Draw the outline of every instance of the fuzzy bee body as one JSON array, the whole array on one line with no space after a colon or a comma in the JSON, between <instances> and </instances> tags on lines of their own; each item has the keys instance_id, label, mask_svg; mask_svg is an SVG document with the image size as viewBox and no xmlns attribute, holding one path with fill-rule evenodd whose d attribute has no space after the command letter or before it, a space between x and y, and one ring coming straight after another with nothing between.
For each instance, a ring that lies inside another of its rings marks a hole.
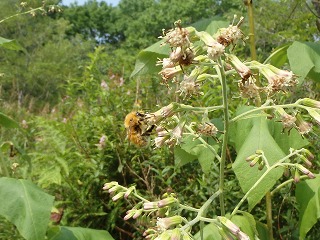
<instances>
[{"instance_id":1,"label":"fuzzy bee body","mask_svg":"<svg viewBox=\"0 0 320 240\"><path fill-rule=\"evenodd\" d=\"M135 112L130 112L125 118L124 125L127 131L127 137L130 142L140 147L143 147L147 145L148 141L148 136L150 136L155 126L156 125L153 125L149 126L147 122L147 115L141 112L133 111Z\"/></svg>"}]
</instances>

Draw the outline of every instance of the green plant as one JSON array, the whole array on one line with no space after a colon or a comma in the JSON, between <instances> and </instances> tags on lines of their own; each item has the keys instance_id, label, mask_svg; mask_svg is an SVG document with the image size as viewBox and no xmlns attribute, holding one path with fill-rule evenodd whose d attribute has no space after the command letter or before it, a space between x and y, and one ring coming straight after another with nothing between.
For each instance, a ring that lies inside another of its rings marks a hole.
<instances>
[{"instance_id":1,"label":"green plant","mask_svg":"<svg viewBox=\"0 0 320 240\"><path fill-rule=\"evenodd\" d=\"M153 145L158 148L168 146L174 149L176 164L181 166L197 159L203 171L215 175L217 184L212 184L209 191L211 195L199 208L190 207L180 200L180 192L174 193L168 192L159 199L148 199L140 194L135 186L125 187L113 181L105 184L103 189L112 194L113 201L125 198L133 201L133 208L127 211L124 220L150 217L150 223L143 235L149 239L256 239L273 239L272 198L283 188L293 183L297 183L296 198L298 203L296 207L300 210L299 223L299 231L294 237L304 238L309 230L316 222L318 217L309 213L319 199L312 192L318 192L319 178L309 170L315 156L305 147L309 144L306 138L312 131L311 121L320 122L320 102L309 98L297 99L290 103L285 102L285 94L298 84L297 78L292 72L279 69L266 62L262 63L255 61L243 62L232 52L238 43L246 39L239 28L243 20L222 29L213 23L206 31L197 31L194 27L183 28L180 21L175 22L175 28L165 32L162 41L155 44L140 53L132 77L159 70L150 63L161 55L162 60L157 63L163 68L159 73L164 85L175 90L183 98L178 102L174 102L154 112L146 114L142 122L150 127L156 125L156 137ZM238 181L244 195L236 194L237 199L232 199L232 192L228 191L235 182L234 176ZM217 91L221 91L221 103L211 106L205 98L213 94L217 95ZM264 211L265 225L250 213L256 206L258 216ZM303 76L312 75L311 70L319 75L319 68L307 68ZM310 62L315 66L319 56ZM266 205L258 204L265 197ZM170 48L161 48L163 44L168 44ZM163 58L169 51L169 58ZM301 207L307 202L309 207ZM200 230L196 235L194 228Z\"/></svg>"}]
</instances>

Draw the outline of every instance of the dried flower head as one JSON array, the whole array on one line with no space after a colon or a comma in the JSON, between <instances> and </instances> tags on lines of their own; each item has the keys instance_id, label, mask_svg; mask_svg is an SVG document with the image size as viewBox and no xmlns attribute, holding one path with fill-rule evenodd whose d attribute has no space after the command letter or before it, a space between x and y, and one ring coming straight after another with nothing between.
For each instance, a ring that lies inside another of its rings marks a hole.
<instances>
[{"instance_id":1,"label":"dried flower head","mask_svg":"<svg viewBox=\"0 0 320 240\"><path fill-rule=\"evenodd\" d=\"M238 57L232 54L228 54L227 57L228 63L229 61L234 68L239 74L242 80L245 81L252 76L252 74L250 68L245 65L242 61L240 61Z\"/></svg>"},{"instance_id":2,"label":"dried flower head","mask_svg":"<svg viewBox=\"0 0 320 240\"><path fill-rule=\"evenodd\" d=\"M289 114L282 108L277 108L277 112L280 116L280 120L282 124L284 129L289 129L289 130L296 126L295 124L296 120L296 117Z\"/></svg>"},{"instance_id":3,"label":"dried flower head","mask_svg":"<svg viewBox=\"0 0 320 240\"><path fill-rule=\"evenodd\" d=\"M175 67L166 68L162 69L159 73L160 74L162 78L164 83L167 84L168 80L173 79L177 74L182 73L182 68L179 66Z\"/></svg>"},{"instance_id":4,"label":"dried flower head","mask_svg":"<svg viewBox=\"0 0 320 240\"><path fill-rule=\"evenodd\" d=\"M197 133L198 131L198 133L206 136L215 137L219 131L215 125L213 123L209 122L204 122L206 123L201 123L198 127Z\"/></svg>"},{"instance_id":5,"label":"dried flower head","mask_svg":"<svg viewBox=\"0 0 320 240\"><path fill-rule=\"evenodd\" d=\"M300 114L298 114L296 115L296 119L295 123L296 127L300 134L305 135L303 134L308 134L312 129L312 124L308 122L304 121L304 120Z\"/></svg>"},{"instance_id":6,"label":"dried flower head","mask_svg":"<svg viewBox=\"0 0 320 240\"><path fill-rule=\"evenodd\" d=\"M188 37L189 35L189 33L187 29L181 27L181 20L179 20L174 23L176 27L173 29L172 29L165 33L163 29L163 34L164 36L159 37L162 38L163 38L165 43L170 45L170 47L181 47L184 49L188 48L190 46L190 42Z\"/></svg>"},{"instance_id":7,"label":"dried flower head","mask_svg":"<svg viewBox=\"0 0 320 240\"><path fill-rule=\"evenodd\" d=\"M207 49L207 54L209 58L213 60L217 60L219 57L225 53L225 49L224 45L223 45L216 41L212 41L208 44Z\"/></svg>"},{"instance_id":8,"label":"dried flower head","mask_svg":"<svg viewBox=\"0 0 320 240\"><path fill-rule=\"evenodd\" d=\"M241 97L246 98L255 99L253 98L258 98L259 96L260 91L264 89L258 87L255 83L255 79L252 77L250 77L250 78L244 81L239 81L238 85Z\"/></svg>"},{"instance_id":9,"label":"dried flower head","mask_svg":"<svg viewBox=\"0 0 320 240\"><path fill-rule=\"evenodd\" d=\"M238 40L242 39L243 40L245 39L244 35L240 29L239 27L243 22L244 18L242 16L239 21L235 26L234 23L234 22L236 18L236 16L235 16L232 24L227 28L221 28L219 31L219 36L217 37L217 41L225 47L230 45L231 44L236 44Z\"/></svg>"},{"instance_id":10,"label":"dried flower head","mask_svg":"<svg viewBox=\"0 0 320 240\"><path fill-rule=\"evenodd\" d=\"M204 93L200 92L200 86L197 82L196 84L197 76L193 75L187 76L189 75L184 75L184 77L183 81L180 82L180 87L178 91L177 92L181 94L179 95L184 95L184 98L190 97L194 95L198 96L203 94Z\"/></svg>"},{"instance_id":11,"label":"dried flower head","mask_svg":"<svg viewBox=\"0 0 320 240\"><path fill-rule=\"evenodd\" d=\"M271 65L267 64L268 65L262 65L261 69L260 67L260 72L265 76L268 81L267 92L268 90L269 95L274 93L275 92L281 91L285 92L288 87L290 87L295 86L298 82L295 75L291 72L284 70L279 69Z\"/></svg>"}]
</instances>

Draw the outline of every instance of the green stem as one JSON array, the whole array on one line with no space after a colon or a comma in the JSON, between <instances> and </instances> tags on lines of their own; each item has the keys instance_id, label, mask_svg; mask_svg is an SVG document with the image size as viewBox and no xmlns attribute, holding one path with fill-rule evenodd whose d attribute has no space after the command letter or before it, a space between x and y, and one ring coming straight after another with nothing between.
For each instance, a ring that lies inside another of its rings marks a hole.
<instances>
[{"instance_id":1,"label":"green stem","mask_svg":"<svg viewBox=\"0 0 320 240\"><path fill-rule=\"evenodd\" d=\"M215 198L219 195L220 197L221 192L219 189L218 191L211 195L210 197L203 205L199 210L197 215L194 219L190 221L185 225L181 228L182 231L194 225L201 220L205 220L207 219L202 217L204 216L202 216L206 211L207 209Z\"/></svg>"},{"instance_id":2,"label":"green stem","mask_svg":"<svg viewBox=\"0 0 320 240\"><path fill-rule=\"evenodd\" d=\"M243 118L247 115L250 115L252 113L264 110L280 108L291 108L298 107L303 109L307 109L308 107L300 105L298 102L299 102L299 99L296 103L290 104L276 105L268 106L264 106L256 108L253 109L243 113L231 119L230 122L235 122L242 119Z\"/></svg>"},{"instance_id":3,"label":"green stem","mask_svg":"<svg viewBox=\"0 0 320 240\"><path fill-rule=\"evenodd\" d=\"M272 191L271 192L271 196L272 196L283 187L293 182L295 180L291 178L292 179L289 179L284 182L280 184ZM301 176L300 175L300 180L305 179L309 179L309 177L305 175Z\"/></svg>"},{"instance_id":4,"label":"green stem","mask_svg":"<svg viewBox=\"0 0 320 240\"><path fill-rule=\"evenodd\" d=\"M192 135L196 137L197 137L198 140L202 142L201 143L205 145L215 156L216 160L217 158L219 162L221 162L221 158L217 153L215 149L202 138L197 136L192 129L192 128L186 125L185 126L185 127L191 134Z\"/></svg>"},{"instance_id":5,"label":"green stem","mask_svg":"<svg viewBox=\"0 0 320 240\"><path fill-rule=\"evenodd\" d=\"M268 235L269 235L268 239L273 240L273 236L272 219L272 199L270 191L268 191L265 196L266 198L266 213L267 221Z\"/></svg>"},{"instance_id":6,"label":"green stem","mask_svg":"<svg viewBox=\"0 0 320 240\"><path fill-rule=\"evenodd\" d=\"M255 43L254 25L254 20L253 11L252 0L247 0L246 3L246 4L248 8L248 12L249 28L249 36L250 48L251 56L252 60L256 60L257 58Z\"/></svg>"},{"instance_id":7,"label":"green stem","mask_svg":"<svg viewBox=\"0 0 320 240\"><path fill-rule=\"evenodd\" d=\"M190 110L194 112L203 112L207 111L209 112L221 109L223 109L223 106L204 107L196 107L189 105L175 103L179 105L179 110L181 111Z\"/></svg>"},{"instance_id":8,"label":"green stem","mask_svg":"<svg viewBox=\"0 0 320 240\"><path fill-rule=\"evenodd\" d=\"M20 15L24 15L32 12L36 12L35 11L43 9L43 7L37 7L39 8L32 9L28 11L20 13L15 14L5 18L1 20L0 19L0 24L3 23L3 22L15 17L19 16Z\"/></svg>"},{"instance_id":9,"label":"green stem","mask_svg":"<svg viewBox=\"0 0 320 240\"><path fill-rule=\"evenodd\" d=\"M225 216L224 195L224 185L225 169L225 165L227 152L227 148L229 129L229 116L228 107L227 88L226 77L225 73L221 59L220 58L217 67L216 65L216 70L220 78L222 89L223 104L224 124L224 133L223 137L221 155L220 166L219 187L219 191L222 193L219 195L221 216Z\"/></svg>"}]
</instances>

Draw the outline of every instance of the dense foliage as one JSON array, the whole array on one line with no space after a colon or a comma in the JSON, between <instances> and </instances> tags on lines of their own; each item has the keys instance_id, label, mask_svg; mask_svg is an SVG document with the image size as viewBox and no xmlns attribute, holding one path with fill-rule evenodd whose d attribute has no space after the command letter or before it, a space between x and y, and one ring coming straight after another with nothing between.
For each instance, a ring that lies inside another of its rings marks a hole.
<instances>
[{"instance_id":1,"label":"dense foliage","mask_svg":"<svg viewBox=\"0 0 320 240\"><path fill-rule=\"evenodd\" d=\"M234 0L224 1L190 0L182 1L122 0L117 7L92 0L83 5L62 6L60 1L46 1L45 5L39 0L26 1L26 5L17 0L0 1L0 57L1 61L0 76L0 132L1 136L0 167L1 184L11 186L17 184L12 179L20 179L18 191L28 186L43 199L44 208L54 207L51 211L51 223L45 221L36 234L45 234L48 223L51 227L46 236L57 236L59 231L77 232L77 227L106 230L116 239L140 239L144 230L150 226L149 218L137 221L123 221L129 202L114 201L101 190L105 182L116 181L127 187L135 185L141 195L155 201L166 193L175 192L181 202L199 208L213 193L218 183L216 171L204 171L203 165L188 155L187 149L194 143L187 141L182 148L170 149L138 148L127 142L123 120L127 113L133 110L152 112L174 101L199 106L212 106L221 102L220 87L212 89L210 84L204 85L205 95L201 98L182 99L173 88L169 89L161 84L157 73L131 78L139 51L158 41L163 29L169 29L177 19L181 19L184 26L206 26L213 19L231 23L234 14L247 16L247 8L243 1ZM316 25L316 17L312 11L314 7L310 1L285 0L281 1L262 0L254 2L256 42L259 61L264 61L275 48L297 41L318 42L320 35ZM294 185L284 188L273 197L274 238L298 238L297 228L299 217L297 200L294 196ZM229 194L226 198L226 209L233 207L238 199L243 195L231 166L238 150L232 138L228 151L226 176L229 180L225 190ZM300 97L319 99L318 82L314 81L316 75L306 74L294 93L277 99L279 103L293 102ZM12 226L13 219L0 218L0 239L20 238L33 239L18 225ZM317 129L311 134L304 137L310 142L309 149L319 158ZM262 222L266 222L265 207L261 201L251 212ZM249 48L239 42L234 51L243 59L249 59ZM245 100L232 100L229 108L231 112L235 112L239 104L246 104ZM319 239L316 223L306 236L310 239ZM9 203L11 193L6 194L0 187L0 197ZM276 62L287 67L289 62L282 54ZM212 114L215 124L222 130L222 121ZM231 95L238 97L237 89L230 84ZM242 29L246 36L249 31L247 20ZM314 172L319 172L319 162L314 162ZM208 213L219 211L219 204ZM5 45L2 38L12 40ZM211 140L212 146L217 143L216 139ZM106 233L93 232L93 236ZM38 198L32 198L37 206ZM0 211L1 215L6 216L7 212ZM158 59L156 54L149 59ZM19 13L14 18L6 18ZM44 215L39 219L49 219ZM31 181L38 186L30 185Z\"/></svg>"}]
</instances>

